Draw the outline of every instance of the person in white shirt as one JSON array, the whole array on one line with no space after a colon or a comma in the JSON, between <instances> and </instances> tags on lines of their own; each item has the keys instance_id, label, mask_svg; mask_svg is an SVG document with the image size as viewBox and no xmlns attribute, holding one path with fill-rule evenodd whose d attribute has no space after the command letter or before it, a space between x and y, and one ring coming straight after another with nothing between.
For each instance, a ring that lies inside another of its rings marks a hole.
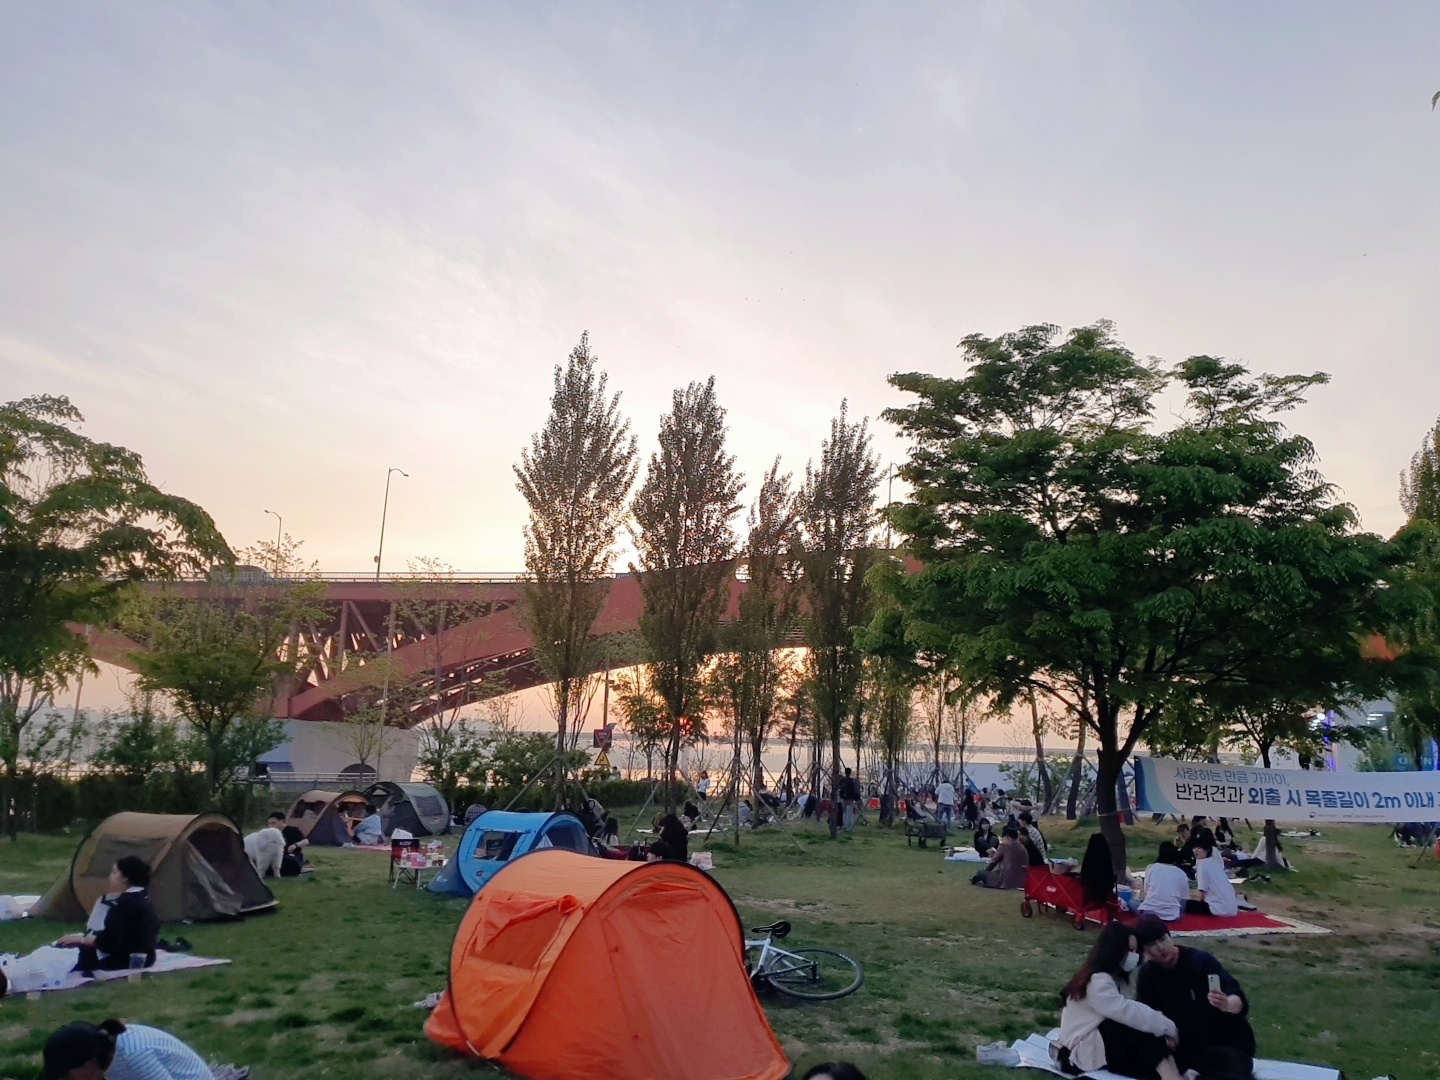
<instances>
[{"instance_id":1,"label":"person in white shirt","mask_svg":"<svg viewBox=\"0 0 1440 1080\"><path fill-rule=\"evenodd\" d=\"M1146 1080L1181 1080L1174 1056L1178 1035L1177 1024L1163 1013L1128 997L1123 993L1140 961L1133 931L1116 920L1103 927L1089 956L1062 992L1063 1007L1059 1033L1051 1046L1052 1059L1067 1073L1105 1071Z\"/></svg>"},{"instance_id":2,"label":"person in white shirt","mask_svg":"<svg viewBox=\"0 0 1440 1080\"><path fill-rule=\"evenodd\" d=\"M1178 850L1172 841L1161 842L1156 862L1147 868L1144 876L1143 897L1139 911L1152 913L1167 922L1177 921L1183 914L1190 896L1190 881L1178 864Z\"/></svg>"},{"instance_id":3,"label":"person in white shirt","mask_svg":"<svg viewBox=\"0 0 1440 1080\"><path fill-rule=\"evenodd\" d=\"M162 1030L136 1024L127 1025L113 1018L97 1025L81 1022L68 1024L54 1032L47 1041L43 1051L44 1073L47 1080L213 1080L214 1074L203 1058L177 1038ZM248 1070L232 1070L231 1076L248 1076Z\"/></svg>"},{"instance_id":4,"label":"person in white shirt","mask_svg":"<svg viewBox=\"0 0 1440 1080\"><path fill-rule=\"evenodd\" d=\"M1200 899L1187 901L1186 911L1221 917L1235 917L1239 912L1238 900L1222 859L1215 854L1213 841L1208 834L1202 834L1193 848L1196 858L1196 885L1200 894Z\"/></svg>"},{"instance_id":5,"label":"person in white shirt","mask_svg":"<svg viewBox=\"0 0 1440 1080\"><path fill-rule=\"evenodd\" d=\"M950 781L943 779L936 787L935 794L937 804L935 813L936 821L942 821L947 825L951 824L956 796L955 788Z\"/></svg>"}]
</instances>

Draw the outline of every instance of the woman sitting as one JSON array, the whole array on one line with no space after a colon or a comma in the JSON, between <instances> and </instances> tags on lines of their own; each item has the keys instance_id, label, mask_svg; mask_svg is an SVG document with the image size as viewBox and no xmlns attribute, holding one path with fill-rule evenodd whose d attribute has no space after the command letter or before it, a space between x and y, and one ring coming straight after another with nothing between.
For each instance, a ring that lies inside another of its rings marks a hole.
<instances>
[{"instance_id":1,"label":"woman sitting","mask_svg":"<svg viewBox=\"0 0 1440 1080\"><path fill-rule=\"evenodd\" d=\"M110 869L108 884L114 899L105 901L106 910L101 928L89 933L64 936L54 943L58 946L79 948L79 955L73 970L86 973L98 970L119 970L129 968L131 955L143 954L146 968L155 964L159 925L159 919L146 891L151 877L150 866L136 856L123 856Z\"/></svg>"},{"instance_id":2,"label":"woman sitting","mask_svg":"<svg viewBox=\"0 0 1440 1080\"><path fill-rule=\"evenodd\" d=\"M1140 1080L1181 1080L1173 1054L1179 1032L1174 1022L1159 1011L1126 997L1123 992L1139 962L1135 938L1130 928L1114 920L1101 929L1095 945L1083 965L1062 991L1062 1014L1059 1034L1050 1050L1058 1066L1067 1073L1091 1072L1103 1069Z\"/></svg>"},{"instance_id":3,"label":"woman sitting","mask_svg":"<svg viewBox=\"0 0 1440 1080\"><path fill-rule=\"evenodd\" d=\"M980 819L977 829L974 835L973 844L977 853L986 858L990 858L1000 845L1000 840L993 832L990 821L986 819Z\"/></svg>"},{"instance_id":4,"label":"woman sitting","mask_svg":"<svg viewBox=\"0 0 1440 1080\"><path fill-rule=\"evenodd\" d=\"M1109 844L1101 833L1094 833L1089 839L1080 867L1080 878L1084 900L1087 906L1093 908L1102 907L1115 896L1118 879L1114 869Z\"/></svg>"},{"instance_id":5,"label":"woman sitting","mask_svg":"<svg viewBox=\"0 0 1440 1080\"><path fill-rule=\"evenodd\" d=\"M1156 862L1146 869L1144 878L1143 897L1139 910L1154 914L1166 922L1175 922L1183 916L1190 894L1190 880L1178 864L1178 850L1171 841L1165 841L1160 844Z\"/></svg>"},{"instance_id":6,"label":"woman sitting","mask_svg":"<svg viewBox=\"0 0 1440 1080\"><path fill-rule=\"evenodd\" d=\"M215 1075L199 1054L167 1032L138 1024L127 1025L117 1020L104 1020L99 1026L82 1022L70 1023L51 1034L43 1049L44 1077L48 1080L101 1080L105 1077L143 1078L147 1080L212 1080ZM248 1070L240 1070L230 1075L248 1076Z\"/></svg>"}]
</instances>

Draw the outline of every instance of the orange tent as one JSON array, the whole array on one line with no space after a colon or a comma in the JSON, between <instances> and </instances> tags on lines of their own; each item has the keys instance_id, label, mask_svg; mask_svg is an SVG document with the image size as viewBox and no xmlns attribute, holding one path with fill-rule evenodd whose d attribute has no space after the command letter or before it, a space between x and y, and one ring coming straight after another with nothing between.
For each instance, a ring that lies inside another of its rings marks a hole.
<instances>
[{"instance_id":1,"label":"orange tent","mask_svg":"<svg viewBox=\"0 0 1440 1080\"><path fill-rule=\"evenodd\" d=\"M501 869L475 897L453 941L448 987L426 1024L426 1034L435 1042L500 1064L506 1071L537 1080L783 1080L791 1069L755 996L744 967L743 936L738 916L726 893L705 874L683 863L601 860L557 849L534 852Z\"/></svg>"}]
</instances>

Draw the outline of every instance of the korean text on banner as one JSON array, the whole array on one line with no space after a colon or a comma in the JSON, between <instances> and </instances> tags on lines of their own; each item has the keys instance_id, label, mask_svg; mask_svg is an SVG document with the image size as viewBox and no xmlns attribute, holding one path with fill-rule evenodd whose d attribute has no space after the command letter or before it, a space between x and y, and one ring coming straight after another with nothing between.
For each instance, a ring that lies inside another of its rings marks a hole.
<instances>
[{"instance_id":1,"label":"korean text on banner","mask_svg":"<svg viewBox=\"0 0 1440 1080\"><path fill-rule=\"evenodd\" d=\"M1142 812L1211 817L1267 818L1280 822L1440 822L1440 772L1366 773L1294 770L1188 762L1142 757L1136 759L1136 804Z\"/></svg>"}]
</instances>

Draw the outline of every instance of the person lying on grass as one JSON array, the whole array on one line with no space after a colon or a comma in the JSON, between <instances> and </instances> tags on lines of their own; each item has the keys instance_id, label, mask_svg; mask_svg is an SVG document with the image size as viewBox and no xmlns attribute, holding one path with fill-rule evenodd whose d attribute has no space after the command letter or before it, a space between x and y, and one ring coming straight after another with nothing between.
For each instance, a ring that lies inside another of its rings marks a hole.
<instances>
[{"instance_id":1,"label":"person lying on grass","mask_svg":"<svg viewBox=\"0 0 1440 1080\"><path fill-rule=\"evenodd\" d=\"M132 954L144 955L144 967L154 966L160 922L147 891L151 875L150 866L136 856L122 856L110 869L108 884L113 900L107 897L103 924L99 930L63 936L54 943L58 947L74 947L80 951L73 970L87 973L99 970L121 970L129 967Z\"/></svg>"},{"instance_id":2,"label":"person lying on grass","mask_svg":"<svg viewBox=\"0 0 1440 1080\"><path fill-rule=\"evenodd\" d=\"M44 1080L214 1080L217 1075L196 1052L171 1034L155 1028L109 1019L96 1026L82 1021L65 1025L50 1036L43 1049ZM249 1070L222 1066L230 1080L245 1080Z\"/></svg>"},{"instance_id":3,"label":"person lying on grass","mask_svg":"<svg viewBox=\"0 0 1440 1080\"><path fill-rule=\"evenodd\" d=\"M1065 1073L1091 1072L1101 1069L1140 1080L1180 1080L1181 1075L1174 1055L1180 1034L1177 1024L1157 1009L1129 998L1123 993L1139 963L1138 941L1129 928L1116 920L1104 925L1088 957L1061 993L1062 1011L1059 1035L1051 1044L1052 1058Z\"/></svg>"},{"instance_id":4,"label":"person lying on grass","mask_svg":"<svg viewBox=\"0 0 1440 1080\"><path fill-rule=\"evenodd\" d=\"M1251 1080L1256 1042L1248 1017L1249 1003L1238 981L1210 953L1175 944L1165 923L1153 915L1141 914L1133 929L1143 962L1137 982L1137 1000L1161 1012L1174 1021L1180 1037L1176 1060L1181 1069L1195 1069L1207 1080Z\"/></svg>"}]
</instances>

